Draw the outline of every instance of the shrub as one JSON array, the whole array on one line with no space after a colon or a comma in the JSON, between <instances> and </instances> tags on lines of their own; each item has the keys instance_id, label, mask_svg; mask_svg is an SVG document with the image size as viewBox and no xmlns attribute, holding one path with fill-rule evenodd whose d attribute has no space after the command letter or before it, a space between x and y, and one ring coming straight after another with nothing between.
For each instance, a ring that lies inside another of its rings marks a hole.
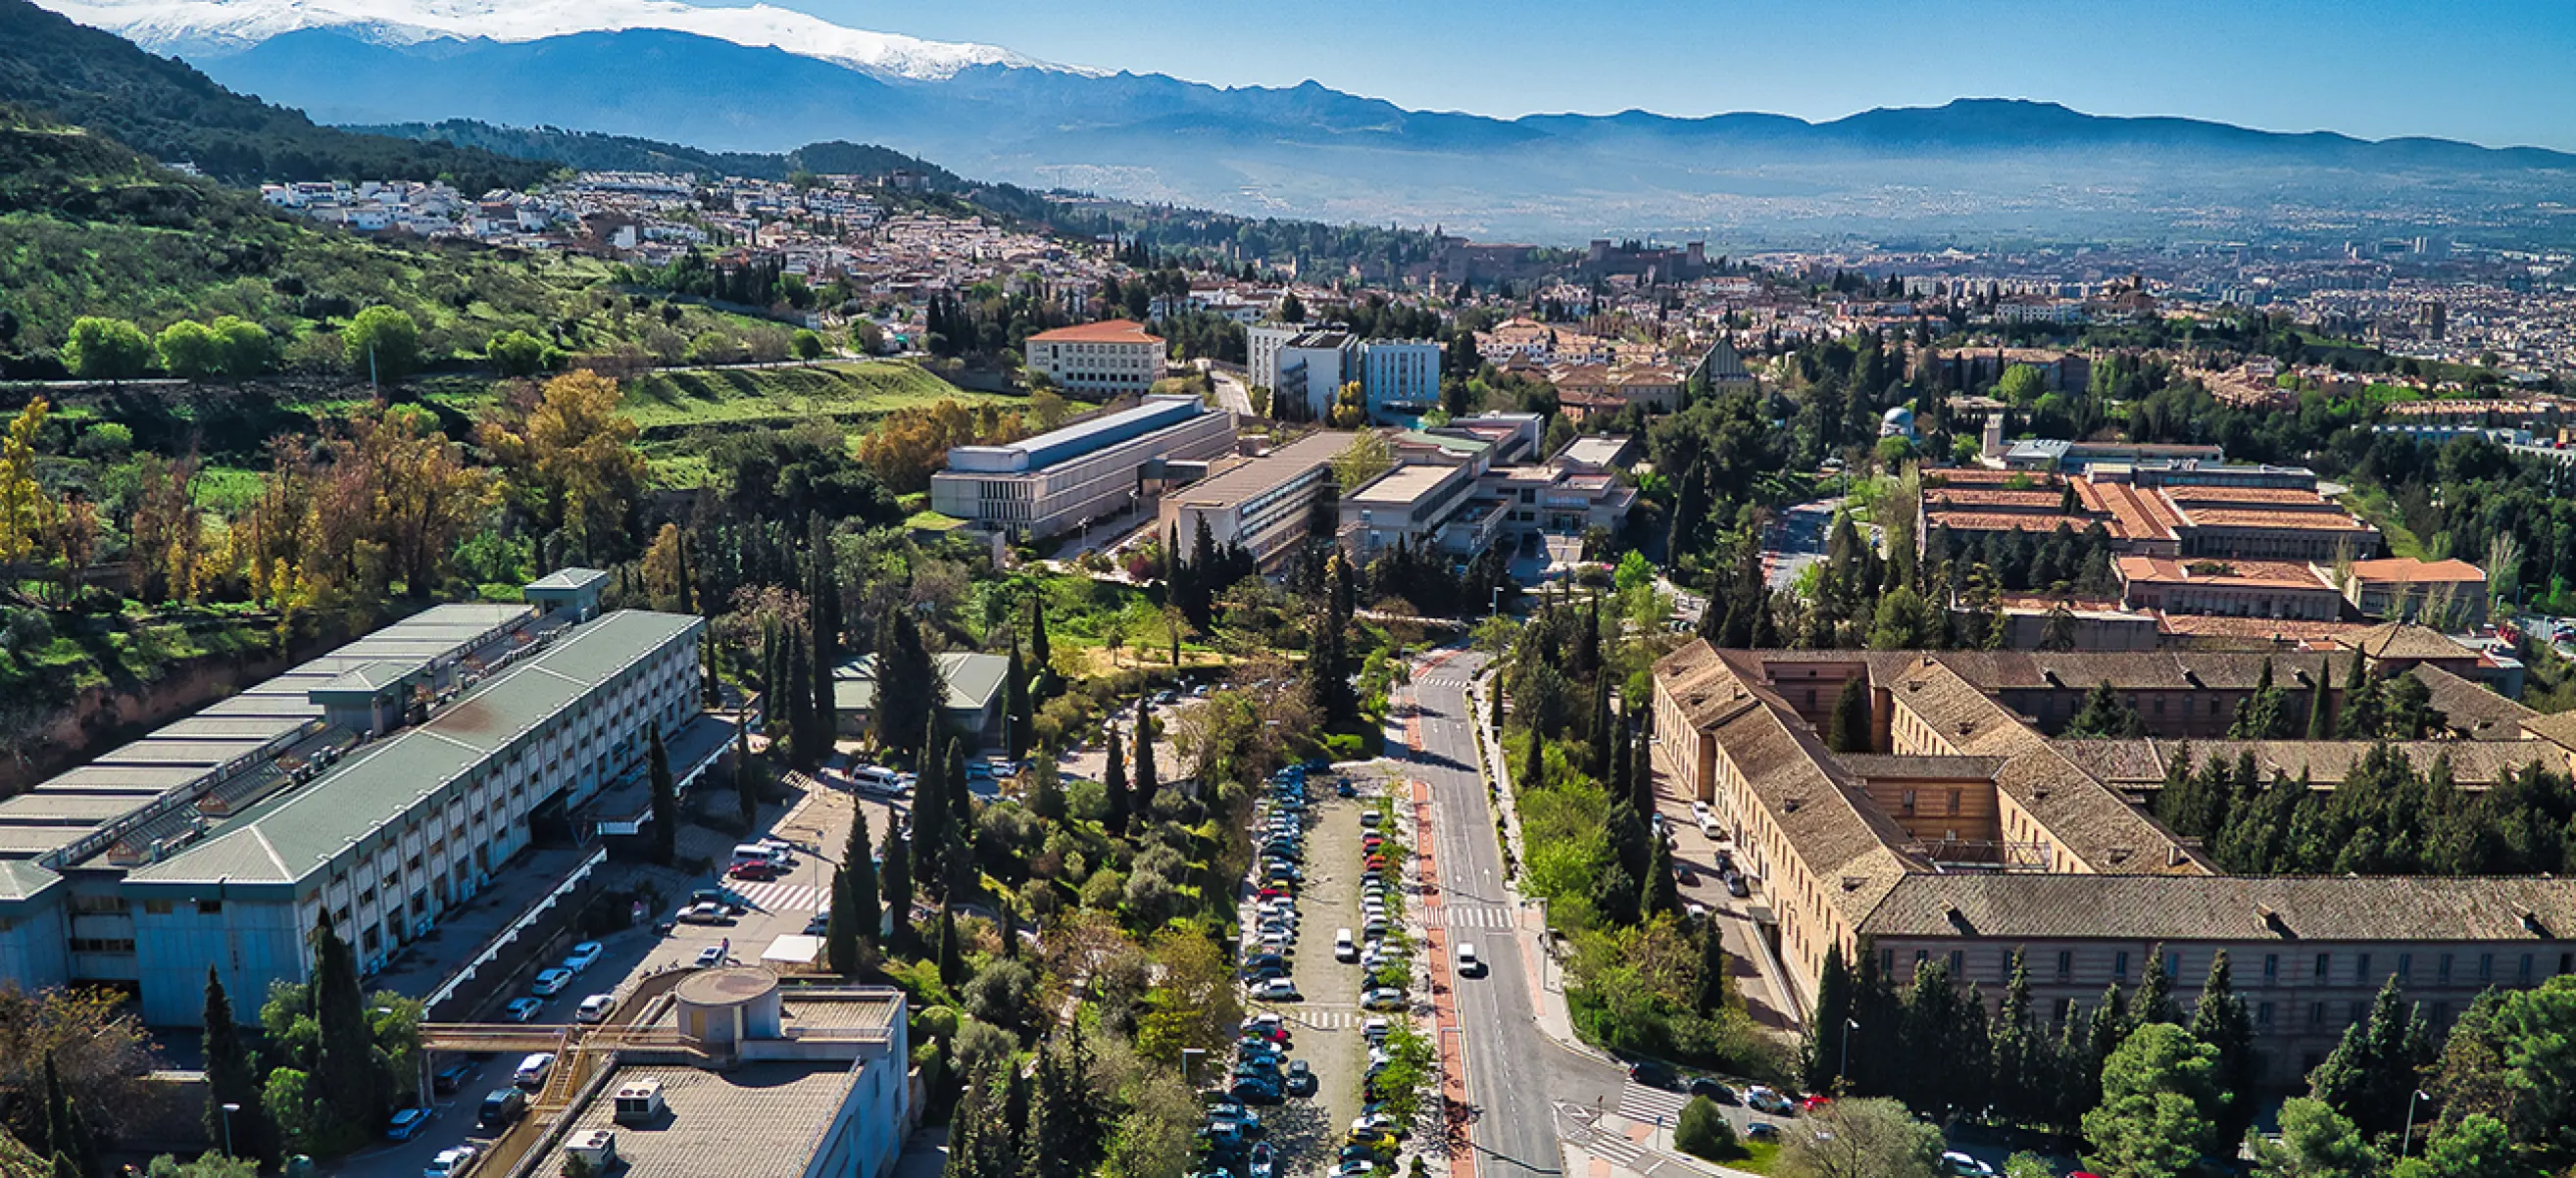
<instances>
[{"instance_id":1,"label":"shrub","mask_svg":"<svg viewBox=\"0 0 2576 1178\"><path fill-rule=\"evenodd\" d=\"M370 306L358 312L342 336L345 363L354 375L385 382L399 381L416 370L420 357L419 328L409 315L396 307Z\"/></svg>"},{"instance_id":2,"label":"shrub","mask_svg":"<svg viewBox=\"0 0 2576 1178\"><path fill-rule=\"evenodd\" d=\"M60 355L65 366L78 378L100 380L128 379L141 375L154 356L153 344L134 323L118 319L84 316L75 321Z\"/></svg>"},{"instance_id":3,"label":"shrub","mask_svg":"<svg viewBox=\"0 0 2576 1178\"><path fill-rule=\"evenodd\" d=\"M1673 1135L1674 1148L1705 1160L1722 1161L1734 1157L1737 1147L1734 1131L1716 1104L1707 1096L1694 1096L1680 1113Z\"/></svg>"}]
</instances>

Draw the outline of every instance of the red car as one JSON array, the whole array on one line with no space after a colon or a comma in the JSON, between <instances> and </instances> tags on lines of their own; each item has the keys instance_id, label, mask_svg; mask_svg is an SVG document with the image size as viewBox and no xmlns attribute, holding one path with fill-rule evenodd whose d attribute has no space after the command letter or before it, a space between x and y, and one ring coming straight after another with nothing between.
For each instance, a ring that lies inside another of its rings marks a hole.
<instances>
[{"instance_id":1,"label":"red car","mask_svg":"<svg viewBox=\"0 0 2576 1178\"><path fill-rule=\"evenodd\" d=\"M773 864L755 861L734 865L728 873L732 878L760 881L775 879L780 870Z\"/></svg>"},{"instance_id":2,"label":"red car","mask_svg":"<svg viewBox=\"0 0 2576 1178\"><path fill-rule=\"evenodd\" d=\"M1833 1097L1818 1095L1808 1095L1799 1099L1798 1107L1801 1112L1814 1112L1832 1104Z\"/></svg>"},{"instance_id":3,"label":"red car","mask_svg":"<svg viewBox=\"0 0 2576 1178\"><path fill-rule=\"evenodd\" d=\"M1264 886L1257 892L1257 897L1264 900L1282 898L1289 896L1288 891L1276 886Z\"/></svg>"}]
</instances>

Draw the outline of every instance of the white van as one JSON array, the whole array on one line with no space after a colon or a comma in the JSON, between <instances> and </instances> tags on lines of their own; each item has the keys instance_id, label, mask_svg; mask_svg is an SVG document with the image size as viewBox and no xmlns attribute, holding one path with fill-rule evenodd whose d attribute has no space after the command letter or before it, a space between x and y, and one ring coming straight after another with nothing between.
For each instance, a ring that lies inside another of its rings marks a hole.
<instances>
[{"instance_id":1,"label":"white van","mask_svg":"<svg viewBox=\"0 0 2576 1178\"><path fill-rule=\"evenodd\" d=\"M1482 977L1487 971L1487 965L1479 958L1475 945L1470 942L1463 942L1459 945L1456 960L1457 971L1461 977Z\"/></svg>"},{"instance_id":2,"label":"white van","mask_svg":"<svg viewBox=\"0 0 2576 1178\"><path fill-rule=\"evenodd\" d=\"M1348 963L1358 961L1359 954L1351 928L1339 928L1336 933L1334 952L1337 960Z\"/></svg>"},{"instance_id":3,"label":"white van","mask_svg":"<svg viewBox=\"0 0 2576 1178\"><path fill-rule=\"evenodd\" d=\"M777 861L770 848L761 844L737 844L733 849L731 866L738 868L750 864L768 864L775 865Z\"/></svg>"},{"instance_id":4,"label":"white van","mask_svg":"<svg viewBox=\"0 0 2576 1178\"><path fill-rule=\"evenodd\" d=\"M897 797L908 795L915 781L914 775L872 765L860 765L850 769L849 776L856 788L866 793Z\"/></svg>"}]
</instances>

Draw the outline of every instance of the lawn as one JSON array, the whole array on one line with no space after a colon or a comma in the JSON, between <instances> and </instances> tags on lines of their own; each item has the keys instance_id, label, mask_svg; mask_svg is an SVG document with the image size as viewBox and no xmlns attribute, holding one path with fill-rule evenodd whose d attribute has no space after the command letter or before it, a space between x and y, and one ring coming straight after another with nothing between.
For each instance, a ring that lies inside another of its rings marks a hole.
<instances>
[{"instance_id":1,"label":"lawn","mask_svg":"<svg viewBox=\"0 0 2576 1178\"><path fill-rule=\"evenodd\" d=\"M2399 512L2384 490L2374 485L2356 484L2345 494L2337 498L2337 502L2380 530L2393 557L2423 559L2426 555L2424 545L2405 525Z\"/></svg>"},{"instance_id":2,"label":"lawn","mask_svg":"<svg viewBox=\"0 0 2576 1178\"><path fill-rule=\"evenodd\" d=\"M834 362L788 368L688 370L651 373L626 381L623 410L649 435L704 425L793 424L820 416L847 426L864 423L896 410L954 399L970 403L1022 404L1023 398L960 389L907 361Z\"/></svg>"}]
</instances>

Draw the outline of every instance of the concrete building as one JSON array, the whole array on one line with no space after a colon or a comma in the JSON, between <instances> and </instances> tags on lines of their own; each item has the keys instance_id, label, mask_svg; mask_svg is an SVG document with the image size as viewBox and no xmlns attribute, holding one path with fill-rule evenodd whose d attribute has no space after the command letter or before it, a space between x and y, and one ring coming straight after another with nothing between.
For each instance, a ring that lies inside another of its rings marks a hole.
<instances>
[{"instance_id":1,"label":"concrete building","mask_svg":"<svg viewBox=\"0 0 2576 1178\"><path fill-rule=\"evenodd\" d=\"M1119 512L1159 495L1170 462L1203 462L1232 452L1236 430L1231 413L1206 407L1196 396L1147 396L1135 407L1095 416L1048 433L1006 445L957 447L948 452L948 469L932 475L931 506L935 511L999 531L1043 539Z\"/></svg>"},{"instance_id":2,"label":"concrete building","mask_svg":"<svg viewBox=\"0 0 2576 1178\"><path fill-rule=\"evenodd\" d=\"M2312 489L2204 484L2154 485L2085 476L1963 468L1939 471L1940 485L1925 488L1921 531L1928 544L1936 529L1952 544L1991 533L2052 533L2062 528L2079 534L2099 525L2117 553L2164 558L2207 558L2221 560L2331 561L2341 554L2375 554L2381 539L2376 529Z\"/></svg>"},{"instance_id":3,"label":"concrete building","mask_svg":"<svg viewBox=\"0 0 2576 1178\"><path fill-rule=\"evenodd\" d=\"M1121 319L1054 329L1027 337L1024 352L1027 369L1047 377L1057 388L1091 399L1144 394L1164 373L1165 342L1134 321Z\"/></svg>"},{"instance_id":4,"label":"concrete building","mask_svg":"<svg viewBox=\"0 0 2576 1178\"><path fill-rule=\"evenodd\" d=\"M1475 463L1453 465L1401 465L1341 495L1339 529L1342 544L1360 563L1400 545L1417 550L1432 544L1455 557L1472 557L1488 548L1501 533L1508 515L1500 503L1477 496L1479 468Z\"/></svg>"},{"instance_id":5,"label":"concrete building","mask_svg":"<svg viewBox=\"0 0 2576 1178\"><path fill-rule=\"evenodd\" d=\"M1370 421L1381 424L1407 423L1440 404L1440 382L1444 345L1437 340L1369 340L1361 345L1362 378Z\"/></svg>"},{"instance_id":6,"label":"concrete building","mask_svg":"<svg viewBox=\"0 0 2576 1178\"><path fill-rule=\"evenodd\" d=\"M1359 378L1361 354L1359 337L1343 330L1313 330L1300 332L1277 347L1272 387L1272 416L1295 420L1322 420L1328 415L1343 385Z\"/></svg>"},{"instance_id":7,"label":"concrete building","mask_svg":"<svg viewBox=\"0 0 2576 1178\"><path fill-rule=\"evenodd\" d=\"M0 978L33 988L79 982L133 993L148 1024L187 1027L198 1020L210 961L233 995L260 996L274 980L308 981L310 932L325 914L354 948L362 973L374 974L395 950L426 934L541 837L587 838L588 804L639 773L650 730L675 731L697 713L699 618L634 611L596 616L596 582L572 575L571 600L543 614L524 606L442 605L237 695L0 805ZM256 997L236 1002L247 1017Z\"/></svg>"},{"instance_id":8,"label":"concrete building","mask_svg":"<svg viewBox=\"0 0 2576 1178\"><path fill-rule=\"evenodd\" d=\"M1241 545L1263 572L1274 572L1310 535L1318 503L1330 475L1332 462L1359 436L1352 432L1319 431L1257 457L1236 459L1214 469L1207 479L1166 494L1161 501L1158 534L1181 536L1184 545L1193 543L1198 527L1204 522L1213 543L1221 547Z\"/></svg>"},{"instance_id":9,"label":"concrete building","mask_svg":"<svg viewBox=\"0 0 2576 1178\"><path fill-rule=\"evenodd\" d=\"M1006 699L1009 657L973 651L948 651L933 656L944 692L941 715L952 730L968 735L986 749L1003 747L1007 741ZM875 655L871 653L844 661L834 672L835 725L842 736L858 736L871 730L876 692Z\"/></svg>"},{"instance_id":10,"label":"concrete building","mask_svg":"<svg viewBox=\"0 0 2576 1178\"><path fill-rule=\"evenodd\" d=\"M2576 881L2555 878L2231 877L2130 797L2184 748L2230 758L2241 752L2327 789L2370 748L2363 741L2206 743L2227 698L2249 692L2267 663L2295 694L2335 684L2346 660L2334 654L2272 660L2242 655L1719 651L1698 640L1655 664L1654 764L1684 795L1706 801L1755 893L1745 908L1801 1003L1812 999L1828 952L1873 954L1883 974L1906 980L1921 963L1945 962L1953 982L1999 997L2016 956L2028 964L2036 1007L2051 1028L2088 1016L2107 986L2133 987L2151 968L2165 971L2186 1009L2217 951L2227 951L2253 1018L2264 1087L2290 1087L2322 1058L2392 976L2440 1027L2489 986L2526 987L2576 969ZM2374 673L2417 675L2466 737L2404 750L2454 758L2463 788L2479 788L2521 765L2563 769L2576 754L2576 733L2436 666L2397 656L2446 641L2419 631L2387 634L2368 659ZM2047 735L2096 682L2138 699L2151 740L2056 740ZM1830 753L1817 733L1847 684L1858 679L1871 699L1871 749Z\"/></svg>"},{"instance_id":11,"label":"concrete building","mask_svg":"<svg viewBox=\"0 0 2576 1178\"><path fill-rule=\"evenodd\" d=\"M900 989L789 981L763 966L729 966L691 972L626 1026L593 1032L579 1044L605 1039L609 1045L568 1056L558 1069L601 1058L549 1124L522 1126L537 1139L500 1178L556 1178L576 1152L593 1161L594 1171L638 1178L888 1178L919 1115L910 1072L907 1010Z\"/></svg>"}]
</instances>

